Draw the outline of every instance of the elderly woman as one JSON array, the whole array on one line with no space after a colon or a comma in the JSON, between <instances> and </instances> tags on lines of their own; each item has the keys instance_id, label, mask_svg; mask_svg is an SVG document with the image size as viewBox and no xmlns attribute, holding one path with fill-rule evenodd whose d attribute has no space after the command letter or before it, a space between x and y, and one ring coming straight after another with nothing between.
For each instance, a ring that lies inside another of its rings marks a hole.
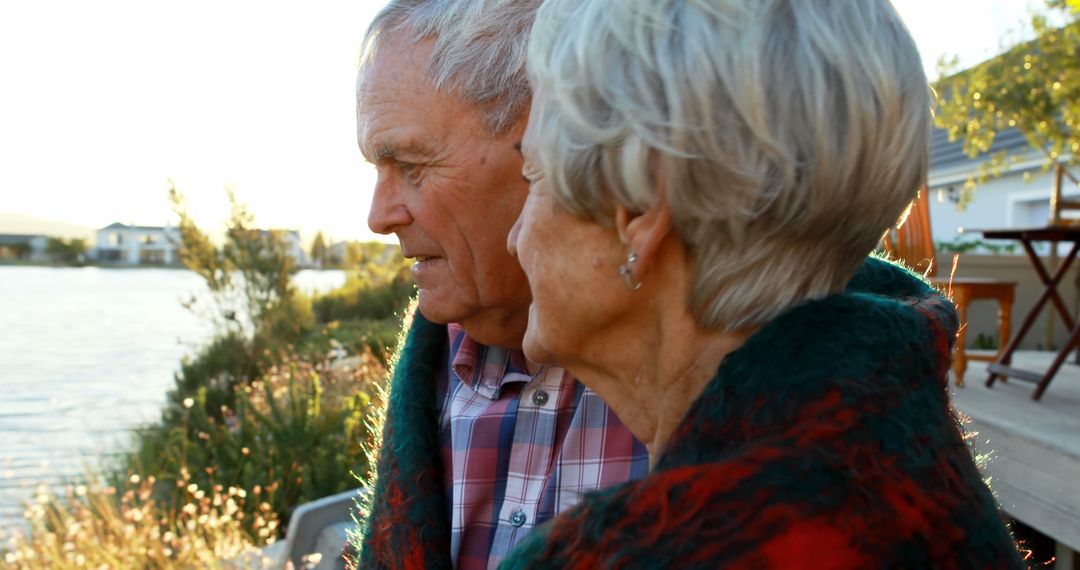
<instances>
[{"instance_id":1,"label":"elderly woman","mask_svg":"<svg viewBox=\"0 0 1080 570\"><path fill-rule=\"evenodd\" d=\"M926 178L931 102L919 55L907 30L887 0L548 0L540 10L529 48L530 76L536 92L522 151L531 194L507 244L525 269L534 295L524 349L531 361L562 364L603 397L650 451L649 477L586 497L581 505L536 532L504 562L507 568L1019 567L1017 552L973 461L949 404L946 385L950 348L958 325L952 305L913 274L868 255Z\"/></svg>"}]
</instances>

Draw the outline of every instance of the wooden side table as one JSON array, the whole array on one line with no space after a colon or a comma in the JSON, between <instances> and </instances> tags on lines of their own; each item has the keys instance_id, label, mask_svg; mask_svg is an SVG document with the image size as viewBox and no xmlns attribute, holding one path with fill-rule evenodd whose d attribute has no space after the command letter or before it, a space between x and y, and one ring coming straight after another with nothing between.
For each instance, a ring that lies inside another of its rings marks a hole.
<instances>
[{"instance_id":1,"label":"wooden side table","mask_svg":"<svg viewBox=\"0 0 1080 570\"><path fill-rule=\"evenodd\" d=\"M1080 248L1080 226L1062 225L1039 228L976 230L988 239L1011 239L1020 241L1035 271L1044 285L1044 289L1024 319L1019 329L1008 345L988 367L989 375L985 384L991 388L996 380L1008 377L1035 383L1037 387L1031 397L1038 401L1072 349L1080 340L1080 325L1075 322L1057 290L1058 286L1075 259ZM1042 373L1010 367L1012 355L1019 347L1040 312L1048 302L1052 303L1070 332L1069 340L1061 347L1049 369ZM1071 242L1073 246L1052 277L1031 245L1033 241Z\"/></svg>"},{"instance_id":2,"label":"wooden side table","mask_svg":"<svg viewBox=\"0 0 1080 570\"><path fill-rule=\"evenodd\" d=\"M1010 340L1012 305L1013 307L1016 282L1005 282L993 279L963 278L962 282L954 284L944 280L935 279L933 283L941 288L951 287L954 303L957 309L959 320L962 325L958 333L953 356L953 372L958 386L964 386L964 377L968 360L996 362L1003 354ZM999 350L994 355L968 354L965 349L967 326L967 309L971 301L977 299L995 299L998 303Z\"/></svg>"}]
</instances>

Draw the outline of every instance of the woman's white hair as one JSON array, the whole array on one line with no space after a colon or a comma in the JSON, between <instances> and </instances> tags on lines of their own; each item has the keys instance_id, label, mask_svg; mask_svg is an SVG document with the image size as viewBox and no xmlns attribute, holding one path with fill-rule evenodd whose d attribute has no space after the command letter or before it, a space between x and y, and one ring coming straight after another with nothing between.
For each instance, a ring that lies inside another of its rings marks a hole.
<instances>
[{"instance_id":1,"label":"woman's white hair","mask_svg":"<svg viewBox=\"0 0 1080 570\"><path fill-rule=\"evenodd\" d=\"M566 208L610 226L616 203L638 213L666 198L677 233L694 257L696 268L690 301L701 326L730 330L762 324L798 302L840 291L889 226L895 222L926 178L931 121L929 89L914 41L888 0L547 0L538 13L529 45L529 71L535 94L529 136L543 170Z\"/></svg>"},{"instance_id":2,"label":"woman's white hair","mask_svg":"<svg viewBox=\"0 0 1080 570\"><path fill-rule=\"evenodd\" d=\"M433 38L435 43L427 68L427 75L436 91L457 96L474 106L482 113L486 127L494 134L501 133L516 123L528 109L531 93L527 78L525 62L529 31L541 0L391 0L377 15L369 27L361 51L361 70L373 57L380 33L404 33L409 44Z\"/></svg>"}]
</instances>

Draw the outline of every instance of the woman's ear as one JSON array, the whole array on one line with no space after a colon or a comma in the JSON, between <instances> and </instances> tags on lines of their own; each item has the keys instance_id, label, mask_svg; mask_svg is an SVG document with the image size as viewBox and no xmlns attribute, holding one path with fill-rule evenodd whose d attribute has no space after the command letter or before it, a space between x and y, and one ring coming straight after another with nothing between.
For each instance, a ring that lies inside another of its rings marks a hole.
<instances>
[{"instance_id":1,"label":"woman's ear","mask_svg":"<svg viewBox=\"0 0 1080 570\"><path fill-rule=\"evenodd\" d=\"M621 242L627 246L628 252L636 255L636 261L630 265L633 278L639 283L654 262L661 244L672 230L672 215L666 200L661 195L655 204L641 213L634 213L621 205L616 206L615 217L616 230Z\"/></svg>"}]
</instances>

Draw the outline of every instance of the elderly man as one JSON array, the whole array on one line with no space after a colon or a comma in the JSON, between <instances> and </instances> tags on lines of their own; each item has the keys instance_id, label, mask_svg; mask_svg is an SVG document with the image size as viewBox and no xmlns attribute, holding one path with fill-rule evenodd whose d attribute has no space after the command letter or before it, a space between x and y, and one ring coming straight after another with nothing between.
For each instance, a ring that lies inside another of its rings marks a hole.
<instances>
[{"instance_id":1,"label":"elderly man","mask_svg":"<svg viewBox=\"0 0 1080 570\"><path fill-rule=\"evenodd\" d=\"M371 511L362 544L361 567L410 568L484 568L494 566L531 528L576 503L583 493L642 476L648 471L646 450L597 396L559 368L536 368L520 352L531 298L523 272L506 250L506 237L528 194L517 147L525 126L530 97L524 61L528 32L539 0L391 0L368 30L357 88L359 145L365 157L378 168L378 179L368 221L372 231L397 235L405 256L415 259L413 271L419 290L419 308L395 370Z\"/></svg>"}]
</instances>

